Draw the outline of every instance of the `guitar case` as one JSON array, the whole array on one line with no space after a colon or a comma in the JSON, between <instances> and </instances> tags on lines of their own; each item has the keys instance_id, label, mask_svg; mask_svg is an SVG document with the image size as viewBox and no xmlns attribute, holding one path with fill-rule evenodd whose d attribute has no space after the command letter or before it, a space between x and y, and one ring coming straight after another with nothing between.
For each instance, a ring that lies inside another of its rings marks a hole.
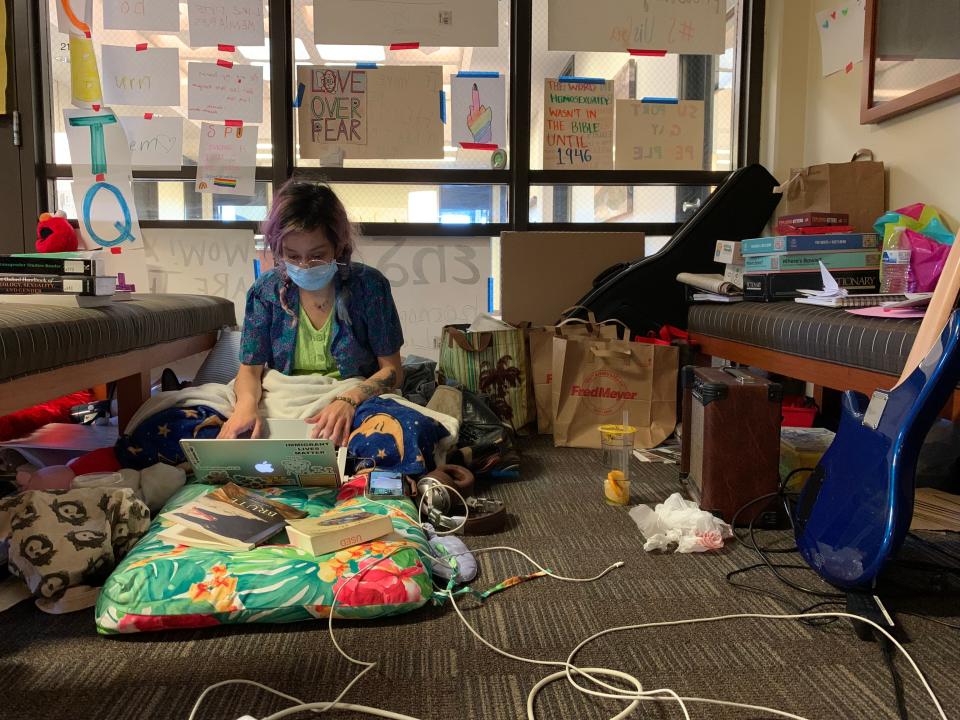
<instances>
[{"instance_id":1,"label":"guitar case","mask_svg":"<svg viewBox=\"0 0 960 720\"><path fill-rule=\"evenodd\" d=\"M620 263L609 268L595 279L591 291L575 304L583 307L573 316L585 318L587 310L593 311L599 320L617 319L626 324L636 336L666 324L685 329L687 322L687 299L685 286L675 280L680 272L705 273L723 273L723 267L713 260L717 239L738 240L759 236L781 197L772 191L779 183L763 166L755 164L734 171L709 197L703 205L672 237L660 252L630 263Z\"/></svg>"}]
</instances>

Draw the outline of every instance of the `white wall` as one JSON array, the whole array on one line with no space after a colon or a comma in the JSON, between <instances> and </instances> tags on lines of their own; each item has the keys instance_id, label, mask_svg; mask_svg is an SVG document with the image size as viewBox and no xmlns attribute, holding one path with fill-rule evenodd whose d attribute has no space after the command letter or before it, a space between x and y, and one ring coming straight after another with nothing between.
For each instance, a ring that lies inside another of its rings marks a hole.
<instances>
[{"instance_id":1,"label":"white wall","mask_svg":"<svg viewBox=\"0 0 960 720\"><path fill-rule=\"evenodd\" d=\"M879 124L861 125L858 119L864 64L859 62L850 73L841 72L822 78L819 34L815 25L815 12L837 6L837 0L768 0L765 38L764 93L761 150L761 160L779 180L785 180L790 166L847 161L857 148L870 148L887 169L888 208L897 208L920 200L938 207L954 232L960 225L960 195L956 192L960 170L960 95Z\"/></svg>"}]
</instances>

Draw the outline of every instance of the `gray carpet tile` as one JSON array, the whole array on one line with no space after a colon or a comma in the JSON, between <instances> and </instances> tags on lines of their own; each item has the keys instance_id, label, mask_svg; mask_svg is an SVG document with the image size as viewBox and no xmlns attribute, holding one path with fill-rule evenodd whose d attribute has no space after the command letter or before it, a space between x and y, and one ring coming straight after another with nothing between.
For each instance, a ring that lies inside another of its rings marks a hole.
<instances>
[{"instance_id":1,"label":"gray carpet tile","mask_svg":"<svg viewBox=\"0 0 960 720\"><path fill-rule=\"evenodd\" d=\"M486 639L510 653L559 662L585 637L612 626L746 612L781 613L792 609L788 603L729 586L725 573L757 562L754 552L737 542L721 552L697 555L647 554L626 509L607 506L602 499L598 451L555 449L543 438L524 442L523 479L486 486L484 493L505 500L513 517L505 533L467 539L473 548L513 545L559 574L589 577L619 559L626 565L594 583L562 583L545 577L524 583L479 603L461 599L464 616ZM325 621L276 626L242 626L109 638L96 636L90 611L55 618L25 603L0 615L0 686L7 690L0 706L0 718L97 719L185 718L205 686L233 677L254 679L308 701L332 699L358 672L332 648ZM772 706L810 718L896 719L892 685L877 644L858 641L847 622L814 628L797 622L741 619L719 623L632 630L605 636L586 647L577 657L579 664L612 667L638 676L646 688L671 688L682 694ZM346 699L434 720L508 720L524 718L528 691L554 668L528 665L494 654L469 634L451 608L430 606L396 619L335 624L337 639L348 653L378 663ZM960 704L960 633L916 617L900 616L912 641L907 645L953 718ZM612 717L625 703L586 697L562 681L543 690L536 705L540 720L599 720ZM253 688L240 686L215 690L198 715L205 720L233 720L246 712L258 718L285 707L286 702ZM653 503L680 489L674 466L636 463L634 467L633 501ZM915 586L908 596L891 600L895 606L960 623L960 594L917 595ZM473 586L484 589L511 575L532 570L519 556L498 553L480 556L481 577ZM910 717L921 720L937 716L903 658L896 660L904 680ZM739 581L779 592L798 607L818 601L782 586L763 569L739 576ZM693 718L764 718L764 714L703 705L690 707ZM683 717L675 705L645 702L631 717L664 720ZM903 557L929 562L945 560L909 541ZM824 589L809 571L791 571L793 580ZM789 541L787 532L765 532L762 542ZM959 554L957 539L926 535ZM799 562L796 555L779 555L780 562ZM355 713L337 713L337 718L363 718Z\"/></svg>"}]
</instances>

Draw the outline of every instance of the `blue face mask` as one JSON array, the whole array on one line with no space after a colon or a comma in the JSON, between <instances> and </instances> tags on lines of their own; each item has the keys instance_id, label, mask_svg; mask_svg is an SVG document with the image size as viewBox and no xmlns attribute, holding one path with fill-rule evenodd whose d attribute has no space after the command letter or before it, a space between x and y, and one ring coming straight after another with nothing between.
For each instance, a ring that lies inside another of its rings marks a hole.
<instances>
[{"instance_id":1,"label":"blue face mask","mask_svg":"<svg viewBox=\"0 0 960 720\"><path fill-rule=\"evenodd\" d=\"M333 263L306 268L302 268L287 262L286 267L286 271L291 280L300 288L307 291L318 291L328 286L337 272L338 265Z\"/></svg>"}]
</instances>

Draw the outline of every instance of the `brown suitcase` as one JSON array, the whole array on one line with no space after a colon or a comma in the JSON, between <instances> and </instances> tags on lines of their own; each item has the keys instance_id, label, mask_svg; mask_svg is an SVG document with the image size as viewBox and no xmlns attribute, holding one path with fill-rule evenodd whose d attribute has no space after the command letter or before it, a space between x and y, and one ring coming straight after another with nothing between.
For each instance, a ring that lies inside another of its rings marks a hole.
<instances>
[{"instance_id":1,"label":"brown suitcase","mask_svg":"<svg viewBox=\"0 0 960 720\"><path fill-rule=\"evenodd\" d=\"M748 502L768 493L776 493L778 484L782 391L781 385L742 370L731 368L706 368L687 366L682 370L683 400L681 459L680 471L691 496L702 508L730 522L737 511L744 508L737 516L737 525L746 525L755 519L755 525L767 527L776 524L775 499L743 508Z\"/></svg>"}]
</instances>

